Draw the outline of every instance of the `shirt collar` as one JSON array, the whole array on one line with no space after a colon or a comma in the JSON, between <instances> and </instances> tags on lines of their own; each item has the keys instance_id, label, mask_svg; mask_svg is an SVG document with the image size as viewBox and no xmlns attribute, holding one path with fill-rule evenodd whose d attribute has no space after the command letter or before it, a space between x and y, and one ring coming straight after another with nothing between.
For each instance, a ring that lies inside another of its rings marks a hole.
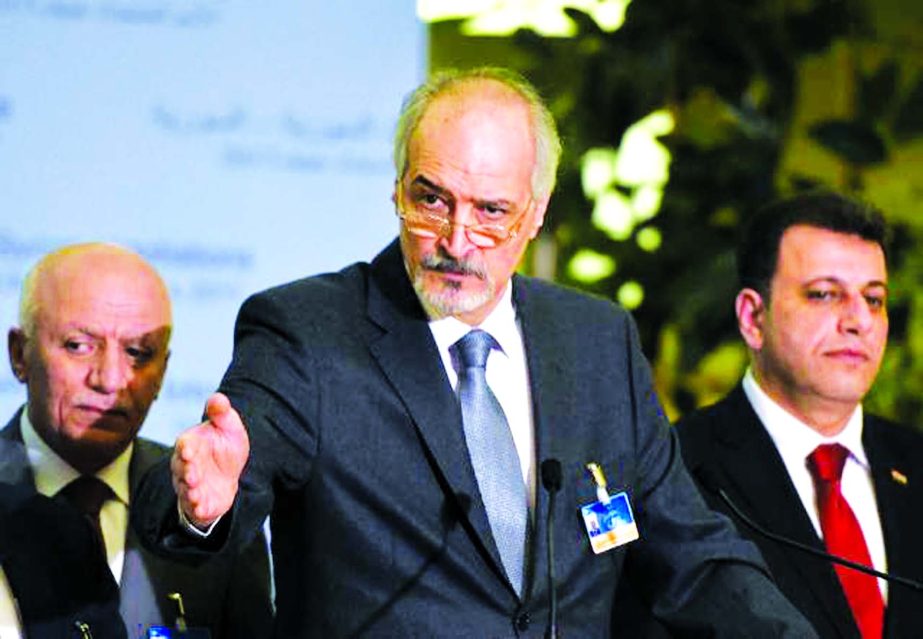
<instances>
[{"instance_id":1,"label":"shirt collar","mask_svg":"<svg viewBox=\"0 0 923 639\"><path fill-rule=\"evenodd\" d=\"M22 437L32 469L37 492L47 496L53 496L69 483L80 476L79 472L71 466L54 451L48 445L35 430L28 417L28 404L22 411L20 423ZM113 462L98 471L95 475L110 487L118 499L127 506L129 502L129 485L128 472L133 446L133 441Z\"/></svg>"},{"instance_id":2,"label":"shirt collar","mask_svg":"<svg viewBox=\"0 0 923 639\"><path fill-rule=\"evenodd\" d=\"M869 463L862 444L863 422L863 410L860 402L849 418L844 429L835 435L829 437L822 435L787 411L765 393L752 374L752 369L748 368L742 383L743 389L751 405L782 456L803 461L819 445L837 443L848 449L852 457L865 469L869 469Z\"/></svg>"}]
</instances>

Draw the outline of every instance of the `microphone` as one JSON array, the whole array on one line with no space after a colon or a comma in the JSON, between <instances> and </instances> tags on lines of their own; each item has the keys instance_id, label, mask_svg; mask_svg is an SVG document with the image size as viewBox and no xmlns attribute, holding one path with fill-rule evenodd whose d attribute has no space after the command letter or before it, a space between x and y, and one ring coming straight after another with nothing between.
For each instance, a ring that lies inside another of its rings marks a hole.
<instances>
[{"instance_id":1,"label":"microphone","mask_svg":"<svg viewBox=\"0 0 923 639\"><path fill-rule=\"evenodd\" d=\"M556 496L562 485L562 469L560 461L552 457L543 461L540 467L542 484L548 495L548 507L546 533L547 537L547 557L548 569L547 573L550 602L549 622L545 635L545 639L558 639L557 622L557 601L555 585L556 581L556 575L554 557L554 541L553 537L554 507Z\"/></svg>"},{"instance_id":2,"label":"microphone","mask_svg":"<svg viewBox=\"0 0 923 639\"><path fill-rule=\"evenodd\" d=\"M857 571L898 584L917 591L923 591L923 583L896 575L879 571L869 566L826 552L773 532L762 527L745 514L731 499L723 489L718 485L712 472L704 469L698 469L694 474L704 489L718 496L737 518L761 536L781 544Z\"/></svg>"}]
</instances>

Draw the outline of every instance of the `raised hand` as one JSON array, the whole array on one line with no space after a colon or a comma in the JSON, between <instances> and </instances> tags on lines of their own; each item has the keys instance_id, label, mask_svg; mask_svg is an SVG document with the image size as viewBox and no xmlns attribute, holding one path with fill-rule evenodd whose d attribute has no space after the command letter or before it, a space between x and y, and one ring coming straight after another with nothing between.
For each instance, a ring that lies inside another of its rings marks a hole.
<instances>
[{"instance_id":1,"label":"raised hand","mask_svg":"<svg viewBox=\"0 0 923 639\"><path fill-rule=\"evenodd\" d=\"M189 521L198 528L204 529L231 509L238 489L238 481L249 455L249 439L240 417L226 396L215 392L206 403L206 421L183 432L177 439L171 463L173 485L178 497L180 506Z\"/></svg>"}]
</instances>

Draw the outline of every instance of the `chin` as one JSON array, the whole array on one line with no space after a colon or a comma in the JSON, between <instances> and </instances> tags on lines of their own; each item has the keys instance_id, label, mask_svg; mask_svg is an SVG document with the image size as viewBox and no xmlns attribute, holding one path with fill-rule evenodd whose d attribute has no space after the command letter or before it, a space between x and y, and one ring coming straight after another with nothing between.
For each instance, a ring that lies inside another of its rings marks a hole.
<instances>
[{"instance_id":1,"label":"chin","mask_svg":"<svg viewBox=\"0 0 923 639\"><path fill-rule=\"evenodd\" d=\"M420 300L429 315L439 317L455 316L477 310L487 304L494 298L489 286L483 285L477 290L466 290L461 283L440 281L434 285L425 283L420 278L414 282L414 287Z\"/></svg>"},{"instance_id":2,"label":"chin","mask_svg":"<svg viewBox=\"0 0 923 639\"><path fill-rule=\"evenodd\" d=\"M859 405L868 391L869 386L864 384L859 384L845 383L827 387L824 394L831 399L846 404L854 404Z\"/></svg>"}]
</instances>

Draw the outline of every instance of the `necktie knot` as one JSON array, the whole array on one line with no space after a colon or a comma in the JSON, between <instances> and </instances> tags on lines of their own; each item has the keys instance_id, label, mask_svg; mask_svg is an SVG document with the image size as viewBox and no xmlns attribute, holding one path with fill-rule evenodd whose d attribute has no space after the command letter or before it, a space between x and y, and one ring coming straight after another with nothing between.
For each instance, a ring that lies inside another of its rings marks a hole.
<instances>
[{"instance_id":1,"label":"necktie knot","mask_svg":"<svg viewBox=\"0 0 923 639\"><path fill-rule=\"evenodd\" d=\"M83 475L66 485L58 494L65 498L71 503L82 513L90 518L97 519L103 504L109 499L114 497L114 493L106 483L94 476Z\"/></svg>"},{"instance_id":2,"label":"necktie knot","mask_svg":"<svg viewBox=\"0 0 923 639\"><path fill-rule=\"evenodd\" d=\"M841 478L843 469L846 461L849 455L848 449L839 444L825 444L817 447L808 457L808 462L809 468L816 478L825 482L839 482Z\"/></svg>"},{"instance_id":3,"label":"necktie knot","mask_svg":"<svg viewBox=\"0 0 923 639\"><path fill-rule=\"evenodd\" d=\"M489 353L496 343L493 337L488 333L480 329L476 329L469 332L459 340L454 345L461 363L465 369L474 368L485 368Z\"/></svg>"}]
</instances>

